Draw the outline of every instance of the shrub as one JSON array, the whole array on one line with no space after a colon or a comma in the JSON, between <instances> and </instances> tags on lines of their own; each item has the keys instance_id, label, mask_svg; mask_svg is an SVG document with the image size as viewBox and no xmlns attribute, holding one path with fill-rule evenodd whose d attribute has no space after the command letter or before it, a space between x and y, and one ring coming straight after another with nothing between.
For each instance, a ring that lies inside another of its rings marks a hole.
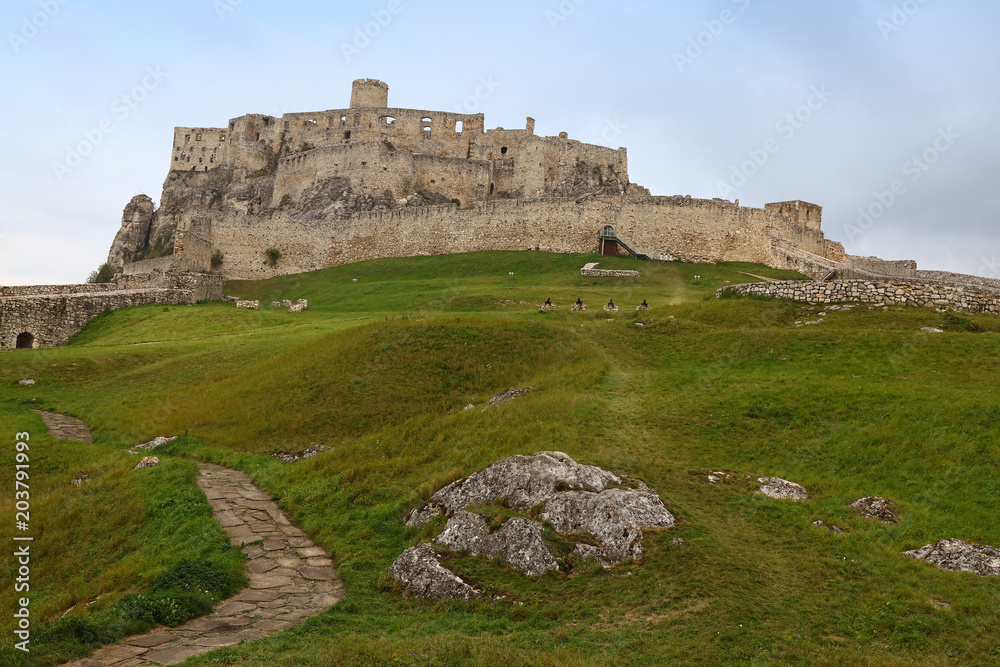
<instances>
[{"instance_id":1,"label":"shrub","mask_svg":"<svg viewBox=\"0 0 1000 667\"><path fill-rule=\"evenodd\" d=\"M270 248L265 251L267 258L267 262L270 266L274 267L282 255L280 250L276 248Z\"/></svg>"},{"instance_id":2,"label":"shrub","mask_svg":"<svg viewBox=\"0 0 1000 667\"><path fill-rule=\"evenodd\" d=\"M115 267L108 263L102 263L96 271L93 271L88 277L87 282L92 284L101 283L111 283L116 271Z\"/></svg>"},{"instance_id":3,"label":"shrub","mask_svg":"<svg viewBox=\"0 0 1000 667\"><path fill-rule=\"evenodd\" d=\"M212 269L217 269L221 267L224 260L224 256L220 250L215 250L212 255L210 260Z\"/></svg>"}]
</instances>

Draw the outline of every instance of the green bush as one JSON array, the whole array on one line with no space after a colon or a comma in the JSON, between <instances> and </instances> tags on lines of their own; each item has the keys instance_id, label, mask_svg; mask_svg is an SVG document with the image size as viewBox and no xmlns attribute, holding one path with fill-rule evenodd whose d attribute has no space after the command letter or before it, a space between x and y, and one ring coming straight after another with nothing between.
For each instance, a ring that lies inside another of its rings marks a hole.
<instances>
[{"instance_id":1,"label":"green bush","mask_svg":"<svg viewBox=\"0 0 1000 667\"><path fill-rule=\"evenodd\" d=\"M93 271L88 277L87 282L92 284L101 283L111 283L116 271L115 267L108 263L102 263L96 271Z\"/></svg>"},{"instance_id":2,"label":"green bush","mask_svg":"<svg viewBox=\"0 0 1000 667\"><path fill-rule=\"evenodd\" d=\"M224 261L224 256L220 250L215 250L212 255L210 261L212 269L217 269L221 267Z\"/></svg>"},{"instance_id":3,"label":"green bush","mask_svg":"<svg viewBox=\"0 0 1000 667\"><path fill-rule=\"evenodd\" d=\"M276 248L270 248L265 251L267 258L267 262L270 266L274 267L282 255L281 251Z\"/></svg>"}]
</instances>

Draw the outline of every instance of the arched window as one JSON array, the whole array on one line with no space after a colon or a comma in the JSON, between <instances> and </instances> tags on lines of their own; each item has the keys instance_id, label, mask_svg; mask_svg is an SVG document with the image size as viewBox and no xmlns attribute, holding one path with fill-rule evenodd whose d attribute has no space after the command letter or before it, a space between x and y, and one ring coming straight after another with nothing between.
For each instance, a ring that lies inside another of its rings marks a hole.
<instances>
[{"instance_id":1,"label":"arched window","mask_svg":"<svg viewBox=\"0 0 1000 667\"><path fill-rule=\"evenodd\" d=\"M16 343L16 348L23 349L34 347L35 340L34 335L28 332L23 332L17 336Z\"/></svg>"},{"instance_id":2,"label":"arched window","mask_svg":"<svg viewBox=\"0 0 1000 667\"><path fill-rule=\"evenodd\" d=\"M505 146L503 147L502 147L500 152L503 155L507 154L508 150L509 149Z\"/></svg>"}]
</instances>

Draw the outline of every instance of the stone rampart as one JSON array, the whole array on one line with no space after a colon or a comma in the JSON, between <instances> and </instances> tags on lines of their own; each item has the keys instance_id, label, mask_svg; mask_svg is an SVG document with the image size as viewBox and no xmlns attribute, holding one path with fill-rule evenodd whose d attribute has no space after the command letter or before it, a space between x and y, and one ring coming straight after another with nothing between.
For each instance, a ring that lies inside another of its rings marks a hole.
<instances>
[{"instance_id":1,"label":"stone rampart","mask_svg":"<svg viewBox=\"0 0 1000 667\"><path fill-rule=\"evenodd\" d=\"M856 302L874 304L945 307L970 312L1000 313L1000 298L996 294L968 291L963 288L906 281L886 281L847 280L826 282L808 281L781 281L741 284L724 287L717 291L717 297L730 296L759 296L788 299L812 303Z\"/></svg>"},{"instance_id":2,"label":"stone rampart","mask_svg":"<svg viewBox=\"0 0 1000 667\"><path fill-rule=\"evenodd\" d=\"M31 347L51 347L65 342L79 331L93 318L105 311L140 305L159 304L175 305L195 302L193 294L187 290L155 288L142 290L125 290L97 292L62 293L43 295L0 297L0 348Z\"/></svg>"}]
</instances>

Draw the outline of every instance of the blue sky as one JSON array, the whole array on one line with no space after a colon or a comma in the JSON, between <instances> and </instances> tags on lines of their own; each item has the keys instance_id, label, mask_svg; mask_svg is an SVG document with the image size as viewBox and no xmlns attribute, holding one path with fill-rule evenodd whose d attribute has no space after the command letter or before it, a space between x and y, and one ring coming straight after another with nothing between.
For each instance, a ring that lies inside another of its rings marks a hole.
<instances>
[{"instance_id":1,"label":"blue sky","mask_svg":"<svg viewBox=\"0 0 1000 667\"><path fill-rule=\"evenodd\" d=\"M1000 74L1000 4L976 0L768 0L721 0L686 3L638 0L443 1L269 2L262 0L184 0L168 3L128 3L74 0L7 0L1 21L0 72L7 100L0 110L5 146L0 166L0 285L82 282L105 258L127 200L141 192L158 200L168 170L173 126L221 126L239 114L314 111L347 106L352 79L370 77L389 83L391 106L486 113L487 127L522 127L526 116L536 117L539 135L567 131L572 138L629 149L631 179L660 195L723 196L751 206L797 198L824 205L824 231L854 254L918 260L920 266L1000 277L1000 191L995 184L1000 138L997 122Z\"/></svg>"}]
</instances>

